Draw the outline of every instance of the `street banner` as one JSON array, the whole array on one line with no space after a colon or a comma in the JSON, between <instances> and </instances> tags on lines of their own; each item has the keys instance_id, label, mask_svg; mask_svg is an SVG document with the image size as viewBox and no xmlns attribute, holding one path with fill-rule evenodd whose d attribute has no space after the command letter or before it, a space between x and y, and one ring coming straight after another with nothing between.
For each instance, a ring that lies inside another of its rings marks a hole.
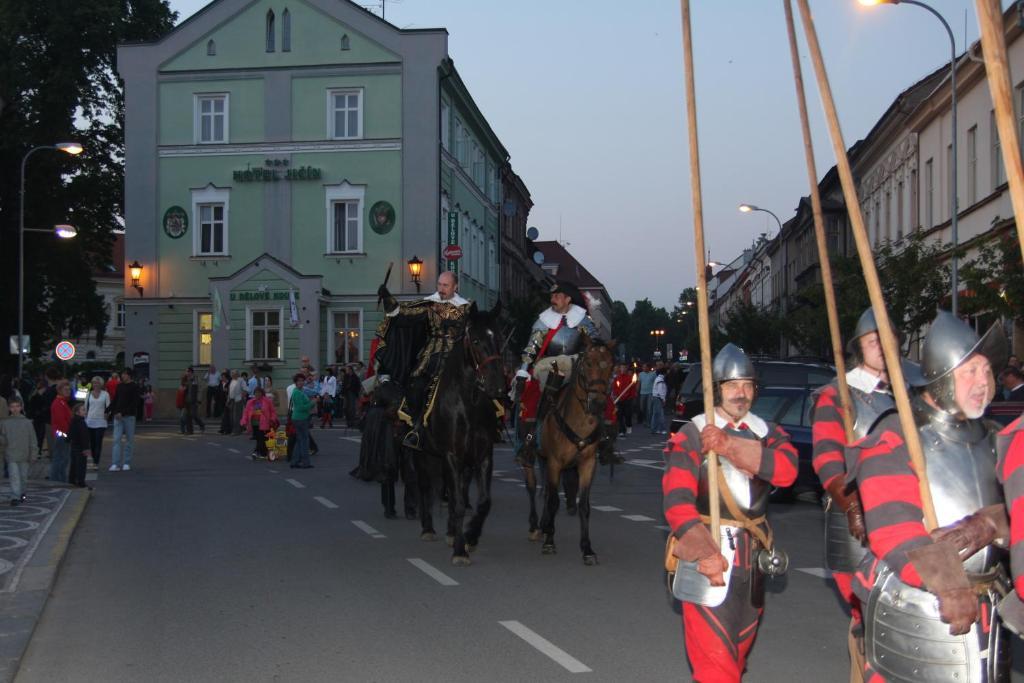
<instances>
[{"instance_id":1,"label":"street banner","mask_svg":"<svg viewBox=\"0 0 1024 683\"><path fill-rule=\"evenodd\" d=\"M213 290L213 329L218 330L224 323L224 309L222 300L218 289L215 287Z\"/></svg>"},{"instance_id":2,"label":"street banner","mask_svg":"<svg viewBox=\"0 0 1024 683\"><path fill-rule=\"evenodd\" d=\"M290 289L289 292L290 321L293 326L299 325L299 315L295 298L294 290Z\"/></svg>"}]
</instances>

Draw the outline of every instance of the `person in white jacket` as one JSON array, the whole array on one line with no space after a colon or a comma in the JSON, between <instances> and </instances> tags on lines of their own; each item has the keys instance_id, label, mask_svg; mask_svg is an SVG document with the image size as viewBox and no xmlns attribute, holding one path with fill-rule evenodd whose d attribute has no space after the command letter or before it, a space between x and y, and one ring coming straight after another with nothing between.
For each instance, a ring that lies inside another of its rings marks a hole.
<instances>
[{"instance_id":1,"label":"person in white jacket","mask_svg":"<svg viewBox=\"0 0 1024 683\"><path fill-rule=\"evenodd\" d=\"M665 411L664 406L667 394L667 385L665 379L665 370L662 368L657 370L652 388L651 407L650 411L649 424L652 434L667 434L667 428L665 418Z\"/></svg>"}]
</instances>

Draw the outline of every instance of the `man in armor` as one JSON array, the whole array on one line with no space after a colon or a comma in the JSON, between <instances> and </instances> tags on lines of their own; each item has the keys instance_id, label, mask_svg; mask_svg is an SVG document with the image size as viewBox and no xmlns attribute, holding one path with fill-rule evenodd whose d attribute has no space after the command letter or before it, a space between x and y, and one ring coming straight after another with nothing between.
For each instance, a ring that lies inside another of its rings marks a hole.
<instances>
[{"instance_id":1,"label":"man in armor","mask_svg":"<svg viewBox=\"0 0 1024 683\"><path fill-rule=\"evenodd\" d=\"M757 391L756 371L743 350L729 343L715 357L712 368L715 402L713 421L702 413L670 437L666 450L666 467L663 479L665 517L676 541L673 553L681 561L696 564L696 571L707 578L713 588L727 586L724 600L715 607L683 600L682 606L687 655L696 681L739 681L745 669L747 657L755 639L764 603L764 577L758 566L762 554L773 557L772 534L765 517L771 488L792 485L797 475L798 454L784 429L749 412ZM710 533L708 486L717 485L725 509L721 511L721 537L715 540ZM712 450L719 455L719 482L708 482L706 454ZM731 563L725 558L725 551L735 555Z\"/></svg>"},{"instance_id":2,"label":"man in armor","mask_svg":"<svg viewBox=\"0 0 1024 683\"><path fill-rule=\"evenodd\" d=\"M911 402L922 443L929 486L940 527L929 534L924 525L918 480L908 454L897 413L884 414L866 437L851 449L870 548L856 574L855 590L864 605L866 680L904 681L945 680L962 682L1008 680L1008 651L1000 630L992 616L993 597L1005 587L1005 552L995 544L1009 541L1008 523L996 471L995 426L982 417L996 390L992 367L1002 367L1006 354L1006 339L997 322L981 339L966 323L941 310L932 324L922 349L920 373L907 379L916 390Z\"/></svg>"},{"instance_id":3,"label":"man in armor","mask_svg":"<svg viewBox=\"0 0 1024 683\"><path fill-rule=\"evenodd\" d=\"M532 462L530 458L535 451L537 427L551 407L584 344L583 337L588 337L593 341L599 341L597 327L587 311L583 297L576 287L566 282L559 282L550 289L550 307L541 313L532 328L529 339L521 357L521 365L516 374L518 387L527 382L520 393L521 421L525 433L524 442L525 454L521 451L516 460Z\"/></svg>"},{"instance_id":4,"label":"man in armor","mask_svg":"<svg viewBox=\"0 0 1024 683\"><path fill-rule=\"evenodd\" d=\"M440 274L437 281L437 291L422 300L400 305L383 284L377 294L383 302L387 317L391 319L401 318L408 322L426 322L427 338L415 359L405 395L404 410L413 426L402 443L410 448L419 449L423 422L429 414L443 362L463 333L471 302L458 295L458 278L453 272L445 271ZM382 342L378 353L383 354L386 344ZM381 330L381 336L385 336L388 330Z\"/></svg>"},{"instance_id":5,"label":"man in armor","mask_svg":"<svg viewBox=\"0 0 1024 683\"><path fill-rule=\"evenodd\" d=\"M844 450L847 446L837 381L833 381L815 392L812 418L813 466L827 493L825 503L825 538L826 566L831 572L838 591L851 610L849 645L851 661L851 681L860 681L863 674L862 618L860 601L853 592L853 574L867 550L863 544L866 538L860 500L855 486L847 484ZM880 344L873 310L869 307L861 315L846 349L854 367L845 374L850 391L854 441L864 437L877 419L894 405L884 358Z\"/></svg>"}]
</instances>

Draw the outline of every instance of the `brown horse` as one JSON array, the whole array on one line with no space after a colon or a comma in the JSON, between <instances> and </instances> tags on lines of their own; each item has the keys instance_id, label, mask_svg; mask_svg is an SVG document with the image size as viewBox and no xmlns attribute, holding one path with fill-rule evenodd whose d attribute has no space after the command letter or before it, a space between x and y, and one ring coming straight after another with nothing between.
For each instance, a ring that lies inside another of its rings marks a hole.
<instances>
[{"instance_id":1,"label":"brown horse","mask_svg":"<svg viewBox=\"0 0 1024 683\"><path fill-rule=\"evenodd\" d=\"M554 540L554 521L559 505L559 484L563 474L571 479L574 485L578 479L578 486L569 486L566 492L567 508L578 510L581 528L580 546L585 564L592 565L598 562L590 542L589 531L590 504L589 495L596 464L596 450L602 434L602 418L605 408L613 366L612 350L614 343L591 342L586 338L584 350L580 353L557 404L545 417L540 426L540 457L546 470L545 505L539 528L545 535L542 552L549 555L556 552ZM530 499L530 540L537 540L535 497L536 487L533 465L525 466L527 492ZM578 487L578 504L574 505L577 492Z\"/></svg>"}]
</instances>

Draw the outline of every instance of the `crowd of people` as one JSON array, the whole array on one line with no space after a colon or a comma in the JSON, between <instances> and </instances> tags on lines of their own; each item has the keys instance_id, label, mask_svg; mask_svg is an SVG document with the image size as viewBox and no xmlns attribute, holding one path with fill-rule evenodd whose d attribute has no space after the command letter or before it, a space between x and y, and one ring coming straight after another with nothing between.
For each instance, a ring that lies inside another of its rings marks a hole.
<instances>
[{"instance_id":1,"label":"crowd of people","mask_svg":"<svg viewBox=\"0 0 1024 683\"><path fill-rule=\"evenodd\" d=\"M38 377L34 385L30 381L18 382L8 377L0 377L0 451L4 455L5 468L12 490L11 505L15 506L26 500L25 487L31 463L46 457L50 460L45 479L86 488L86 471L100 468L104 439L108 429L112 429L112 461L108 471L131 471L136 420L145 414L143 392L151 394L148 386L139 386L130 370L111 374L108 379L96 374L87 383L82 375L68 379L56 368L49 368Z\"/></svg>"}]
</instances>

